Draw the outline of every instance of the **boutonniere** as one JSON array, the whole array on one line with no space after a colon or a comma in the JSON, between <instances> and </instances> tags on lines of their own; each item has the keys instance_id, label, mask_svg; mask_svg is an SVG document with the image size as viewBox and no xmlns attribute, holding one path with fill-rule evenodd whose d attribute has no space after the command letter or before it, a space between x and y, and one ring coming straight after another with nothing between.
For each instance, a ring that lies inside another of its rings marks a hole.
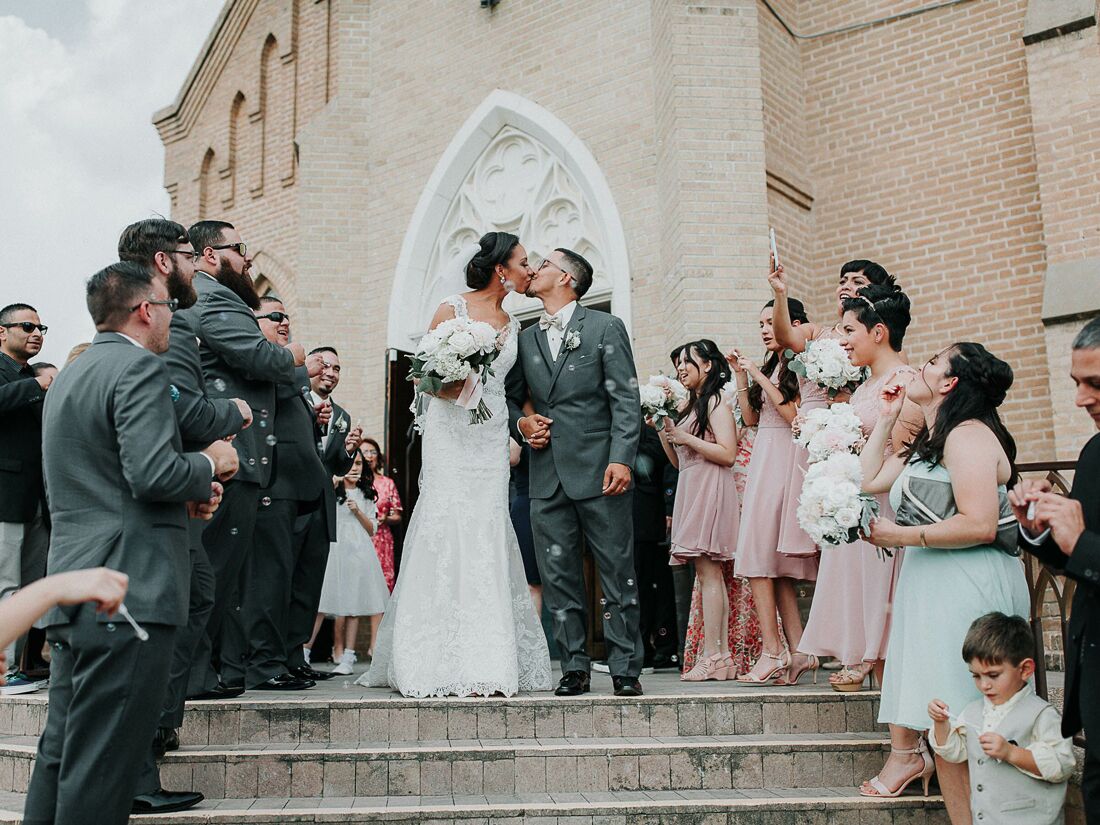
<instances>
[{"instance_id":1,"label":"boutonniere","mask_svg":"<svg viewBox=\"0 0 1100 825\"><path fill-rule=\"evenodd\" d=\"M178 389L174 384L169 384L169 392L171 399L174 403L180 401L180 393Z\"/></svg>"},{"instance_id":2,"label":"boutonniere","mask_svg":"<svg viewBox=\"0 0 1100 825\"><path fill-rule=\"evenodd\" d=\"M566 332L563 341L564 348L568 351L576 350L581 344L581 338L579 333L577 330L573 329Z\"/></svg>"},{"instance_id":3,"label":"boutonniere","mask_svg":"<svg viewBox=\"0 0 1100 825\"><path fill-rule=\"evenodd\" d=\"M336 423L336 429L342 434L346 433L348 426L347 420L341 417Z\"/></svg>"}]
</instances>

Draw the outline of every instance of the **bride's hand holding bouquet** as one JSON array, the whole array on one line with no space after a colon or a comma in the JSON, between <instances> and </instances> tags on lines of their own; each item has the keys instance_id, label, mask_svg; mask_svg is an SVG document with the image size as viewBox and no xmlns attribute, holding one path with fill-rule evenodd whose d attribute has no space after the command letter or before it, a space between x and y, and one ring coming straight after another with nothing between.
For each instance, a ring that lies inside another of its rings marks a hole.
<instances>
[{"instance_id":1,"label":"bride's hand holding bouquet","mask_svg":"<svg viewBox=\"0 0 1100 825\"><path fill-rule=\"evenodd\" d=\"M416 381L417 395L428 395L453 401L470 412L470 423L480 423L489 419L492 414L482 398L483 384L487 377L492 375L492 364L500 353L500 343L497 331L488 323L466 319L452 318L441 323L424 335L419 344L416 354L411 357L410 380Z\"/></svg>"}]
</instances>

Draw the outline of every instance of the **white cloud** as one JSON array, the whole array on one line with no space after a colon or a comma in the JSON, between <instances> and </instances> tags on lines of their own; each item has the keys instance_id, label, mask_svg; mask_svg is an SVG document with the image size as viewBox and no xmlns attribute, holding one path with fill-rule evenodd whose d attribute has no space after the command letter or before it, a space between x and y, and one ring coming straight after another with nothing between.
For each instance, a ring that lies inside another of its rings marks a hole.
<instances>
[{"instance_id":1,"label":"white cloud","mask_svg":"<svg viewBox=\"0 0 1100 825\"><path fill-rule=\"evenodd\" d=\"M220 10L223 0L174 0L170 3L150 3L145 0L85 0L80 15L67 14L70 3L60 4L49 15L38 13L32 23L17 14L0 16L0 177L0 239L7 262L0 272L0 306L17 300L35 305L50 328L42 359L60 363L74 344L95 334L84 305L83 283L90 274L117 258L117 239L122 228L133 220L169 212L169 200L163 189L163 151L150 115L174 99Z\"/></svg>"}]
</instances>

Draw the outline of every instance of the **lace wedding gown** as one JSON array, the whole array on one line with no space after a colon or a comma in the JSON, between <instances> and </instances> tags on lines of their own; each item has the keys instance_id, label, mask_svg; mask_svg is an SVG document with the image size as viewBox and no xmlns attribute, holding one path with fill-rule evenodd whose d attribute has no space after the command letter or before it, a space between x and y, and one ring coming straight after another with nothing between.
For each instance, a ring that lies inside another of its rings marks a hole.
<instances>
[{"instance_id":1,"label":"lace wedding gown","mask_svg":"<svg viewBox=\"0 0 1100 825\"><path fill-rule=\"evenodd\" d=\"M493 416L481 424L471 424L468 411L449 401L431 398L423 422L423 462L419 499L409 524L398 579L380 629L371 668L357 682L372 686L390 686L409 697L504 693L548 690L552 686L547 641L530 599L519 547L509 515L508 414L503 381L516 360L519 325L514 318L501 332L502 349L484 386L484 399ZM446 299L459 319L468 317L464 298L457 296Z\"/></svg>"}]
</instances>

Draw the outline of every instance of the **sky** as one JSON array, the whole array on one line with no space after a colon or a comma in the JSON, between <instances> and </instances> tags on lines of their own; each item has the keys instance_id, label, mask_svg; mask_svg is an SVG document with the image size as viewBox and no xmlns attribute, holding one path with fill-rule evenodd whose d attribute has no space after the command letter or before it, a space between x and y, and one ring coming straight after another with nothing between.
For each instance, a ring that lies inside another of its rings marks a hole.
<instances>
[{"instance_id":1,"label":"sky","mask_svg":"<svg viewBox=\"0 0 1100 825\"><path fill-rule=\"evenodd\" d=\"M49 331L39 359L61 364L74 343L90 340L95 331L85 308L83 283L92 273L117 259L117 241L122 228L137 219L169 214L169 199L163 188L164 151L151 120L153 112L173 102L220 11L223 0L0 0L0 243L9 262L0 271L0 306L19 301L35 306Z\"/></svg>"}]
</instances>

